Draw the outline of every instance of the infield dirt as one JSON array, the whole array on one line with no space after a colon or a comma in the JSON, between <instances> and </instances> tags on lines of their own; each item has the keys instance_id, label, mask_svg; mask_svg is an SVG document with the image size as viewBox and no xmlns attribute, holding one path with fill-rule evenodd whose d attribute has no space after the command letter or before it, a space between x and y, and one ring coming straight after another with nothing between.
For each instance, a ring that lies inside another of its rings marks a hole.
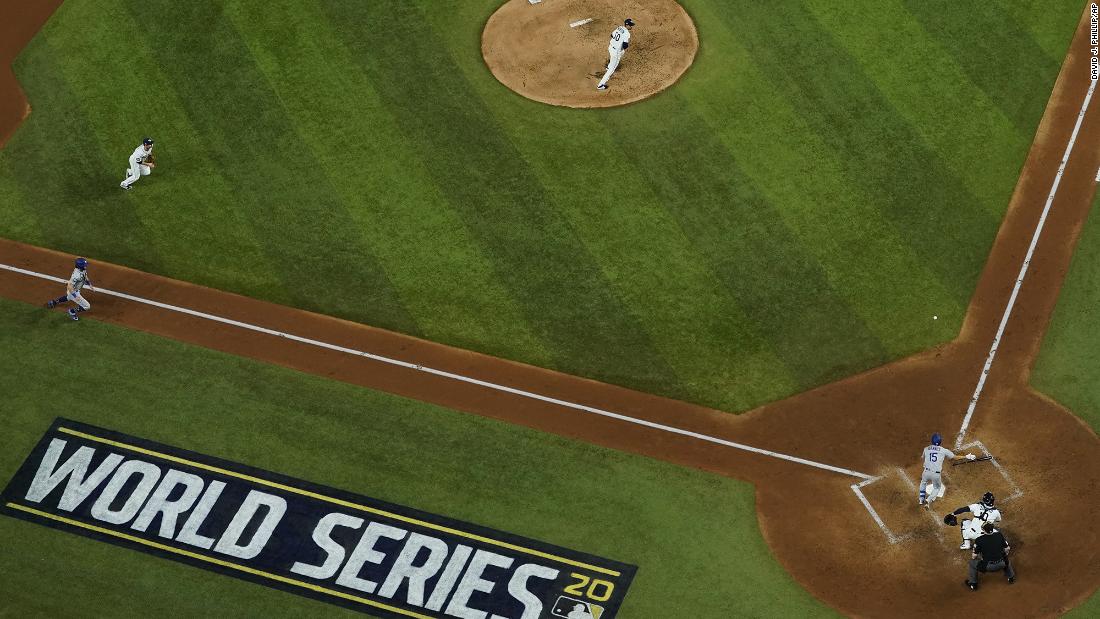
<instances>
[{"instance_id":1,"label":"infield dirt","mask_svg":"<svg viewBox=\"0 0 1100 619\"><path fill-rule=\"evenodd\" d=\"M899 467L912 469L930 432L939 431L951 437L960 425L1088 89L1088 13L1084 13L957 340L948 344L738 416L503 360L98 262L96 283L111 289L503 385L887 478L864 489L907 540L891 545L848 486L858 479L442 377L316 347L114 297L89 295L94 308L88 317L610 447L674 462L753 482L757 489L757 506L762 532L783 566L814 595L846 614L862 616L924 616L933 602L939 614L1013 616L1055 615L1079 603L1100 585L1100 543L1094 526L1081 526L1081 515L1097 511L1100 493L1100 440L1078 417L1028 387L1028 378L1093 197L1100 160L1100 102L1089 107L977 410L969 436L983 441L1024 493L1002 507L1020 581L1009 588L997 574L986 575L983 588L974 594L961 585L966 572L953 529L938 528L894 482ZM0 240L0 263L57 275L67 275L72 256ZM987 462L948 477L951 488L934 516L976 499L974 489L1006 483ZM36 304L56 295L59 285L0 269L0 295ZM24 3L4 1L5 14L27 21L19 31L30 33L44 20L39 13L10 10ZM10 84L0 95L5 111L22 97ZM5 36L4 64L12 59ZM11 124L0 127L0 136L12 133Z\"/></svg>"},{"instance_id":2,"label":"infield dirt","mask_svg":"<svg viewBox=\"0 0 1100 619\"><path fill-rule=\"evenodd\" d=\"M526 0L508 0L488 20L482 34L482 54L489 69L502 84L527 98L555 105L580 108L612 107L645 99L671 86L685 73L692 63L698 48L698 36L692 19L675 0L557 0L532 5ZM630 44L606 91L597 91L596 86L603 75L611 32L627 18L635 21ZM592 21L571 27L587 19Z\"/></svg>"}]
</instances>

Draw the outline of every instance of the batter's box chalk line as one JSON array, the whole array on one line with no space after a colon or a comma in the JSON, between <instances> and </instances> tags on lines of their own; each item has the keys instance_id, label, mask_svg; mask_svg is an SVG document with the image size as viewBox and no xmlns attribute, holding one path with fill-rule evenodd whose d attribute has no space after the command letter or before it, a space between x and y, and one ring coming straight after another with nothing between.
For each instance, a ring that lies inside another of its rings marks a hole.
<instances>
[{"instance_id":1,"label":"batter's box chalk line","mask_svg":"<svg viewBox=\"0 0 1100 619\"><path fill-rule=\"evenodd\" d=\"M867 498L863 491L864 488L886 478L886 476L877 476L849 486L863 506L880 529L890 544L897 544L916 536L915 533L898 534L892 531L885 523L881 516ZM961 447L964 449L978 448L983 455L991 458L989 461L1013 491L1008 497L998 500L1002 505L1024 496L1024 492L1008 473L1004 467L989 451L981 441L976 440ZM915 497L918 490L917 486L901 467L897 467L896 471L901 478L910 488ZM931 509L926 509L934 523L939 525L939 515ZM939 534L942 542L943 537L942 530Z\"/></svg>"}]
</instances>

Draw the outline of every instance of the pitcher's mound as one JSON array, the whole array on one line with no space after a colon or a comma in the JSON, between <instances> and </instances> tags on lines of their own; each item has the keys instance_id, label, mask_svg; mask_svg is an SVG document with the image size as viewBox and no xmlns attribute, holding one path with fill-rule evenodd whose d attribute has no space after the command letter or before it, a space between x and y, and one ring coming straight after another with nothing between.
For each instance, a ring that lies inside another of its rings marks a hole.
<instances>
[{"instance_id":1,"label":"pitcher's mound","mask_svg":"<svg viewBox=\"0 0 1100 619\"><path fill-rule=\"evenodd\" d=\"M691 18L675 0L546 0L533 4L526 0L509 0L489 18L483 33L482 50L486 63L495 77L507 87L528 98L555 105L584 108L617 106L647 98L675 83L691 64L698 48L698 36ZM604 72L610 35L627 17L635 21L630 44L606 91L597 91L596 86ZM587 19L592 19L583 25L570 26Z\"/></svg>"}]
</instances>

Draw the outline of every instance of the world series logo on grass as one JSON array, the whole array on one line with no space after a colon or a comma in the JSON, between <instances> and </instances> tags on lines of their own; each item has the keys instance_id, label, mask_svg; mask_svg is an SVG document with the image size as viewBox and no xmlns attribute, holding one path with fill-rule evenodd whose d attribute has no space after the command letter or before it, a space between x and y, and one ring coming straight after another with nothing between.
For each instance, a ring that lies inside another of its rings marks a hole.
<instances>
[{"instance_id":1,"label":"world series logo on grass","mask_svg":"<svg viewBox=\"0 0 1100 619\"><path fill-rule=\"evenodd\" d=\"M484 619L611 619L617 614L637 567L291 478L67 420L57 419L0 495L0 513L127 547L357 610L393 617Z\"/></svg>"}]
</instances>

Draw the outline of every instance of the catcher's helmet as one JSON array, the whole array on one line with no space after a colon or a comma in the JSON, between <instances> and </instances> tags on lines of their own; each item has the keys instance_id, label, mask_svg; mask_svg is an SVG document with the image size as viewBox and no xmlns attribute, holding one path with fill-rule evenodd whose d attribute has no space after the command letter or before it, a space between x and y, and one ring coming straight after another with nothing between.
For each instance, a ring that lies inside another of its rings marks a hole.
<instances>
[{"instance_id":1,"label":"catcher's helmet","mask_svg":"<svg viewBox=\"0 0 1100 619\"><path fill-rule=\"evenodd\" d=\"M153 139L149 137L144 137L141 144L150 146L154 144L154 140Z\"/></svg>"},{"instance_id":2,"label":"catcher's helmet","mask_svg":"<svg viewBox=\"0 0 1100 619\"><path fill-rule=\"evenodd\" d=\"M630 27L634 27L632 26L636 25L634 21L632 19L628 18L624 21L624 25Z\"/></svg>"},{"instance_id":3,"label":"catcher's helmet","mask_svg":"<svg viewBox=\"0 0 1100 619\"><path fill-rule=\"evenodd\" d=\"M981 500L982 505L989 507L993 507L995 502L995 496L990 492L985 492Z\"/></svg>"},{"instance_id":4,"label":"catcher's helmet","mask_svg":"<svg viewBox=\"0 0 1100 619\"><path fill-rule=\"evenodd\" d=\"M940 446L942 442L942 436L938 433L934 433L931 438L931 442L933 445Z\"/></svg>"},{"instance_id":5,"label":"catcher's helmet","mask_svg":"<svg viewBox=\"0 0 1100 619\"><path fill-rule=\"evenodd\" d=\"M88 262L85 258L81 257L75 260L75 268L82 270L86 270Z\"/></svg>"}]
</instances>

